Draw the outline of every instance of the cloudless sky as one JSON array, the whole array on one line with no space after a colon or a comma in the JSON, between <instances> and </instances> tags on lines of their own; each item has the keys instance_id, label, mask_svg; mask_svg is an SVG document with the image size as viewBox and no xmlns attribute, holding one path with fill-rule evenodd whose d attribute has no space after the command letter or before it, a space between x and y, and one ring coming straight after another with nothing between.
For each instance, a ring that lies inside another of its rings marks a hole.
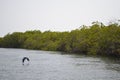
<instances>
[{"instance_id":1,"label":"cloudless sky","mask_svg":"<svg viewBox=\"0 0 120 80\"><path fill-rule=\"evenodd\" d=\"M55 31L70 31L78 28L82 25L89 25L94 21L99 21L105 23L115 19L119 19L120 17L120 0L0 0L0 36L2 37L8 33L16 32L23 32L27 30L39 30L44 31L48 30Z\"/></svg>"}]
</instances>

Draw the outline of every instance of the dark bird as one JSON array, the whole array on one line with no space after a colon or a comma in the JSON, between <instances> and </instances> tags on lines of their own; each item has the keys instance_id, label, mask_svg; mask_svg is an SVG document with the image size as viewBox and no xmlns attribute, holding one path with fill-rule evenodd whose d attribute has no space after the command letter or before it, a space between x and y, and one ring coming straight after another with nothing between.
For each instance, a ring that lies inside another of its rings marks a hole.
<instances>
[{"instance_id":1,"label":"dark bird","mask_svg":"<svg viewBox=\"0 0 120 80\"><path fill-rule=\"evenodd\" d=\"M22 62L24 66L24 62L25 60L29 61L31 60L27 57L23 57Z\"/></svg>"}]
</instances>

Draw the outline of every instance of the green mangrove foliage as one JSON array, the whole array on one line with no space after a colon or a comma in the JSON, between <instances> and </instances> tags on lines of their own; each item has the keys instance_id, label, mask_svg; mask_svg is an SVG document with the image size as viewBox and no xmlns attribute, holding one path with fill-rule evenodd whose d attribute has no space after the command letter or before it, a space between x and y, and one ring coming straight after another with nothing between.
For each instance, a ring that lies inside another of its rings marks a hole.
<instances>
[{"instance_id":1,"label":"green mangrove foliage","mask_svg":"<svg viewBox=\"0 0 120 80\"><path fill-rule=\"evenodd\" d=\"M87 26L83 25L80 29L73 30L70 32L56 32L48 31L42 32L38 30L31 31L27 31L23 33L21 32L13 32L15 33L5 35L3 38L0 38L0 47L11 48L19 48L32 49L43 50L60 51L71 52L87 54L91 54L96 55L96 54L103 55L120 55L120 25L116 23L106 26L103 24L99 22L95 22L91 25L93 26Z\"/></svg>"}]
</instances>

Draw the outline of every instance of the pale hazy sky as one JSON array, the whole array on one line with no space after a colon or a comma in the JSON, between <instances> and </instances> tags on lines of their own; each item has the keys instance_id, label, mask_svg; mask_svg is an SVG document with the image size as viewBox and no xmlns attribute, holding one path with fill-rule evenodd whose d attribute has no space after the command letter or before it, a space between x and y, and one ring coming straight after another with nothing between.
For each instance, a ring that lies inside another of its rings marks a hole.
<instances>
[{"instance_id":1,"label":"pale hazy sky","mask_svg":"<svg viewBox=\"0 0 120 80\"><path fill-rule=\"evenodd\" d=\"M0 0L0 36L3 36L7 34L8 33L17 32L15 31L23 32L27 30L39 30L44 31L48 30L55 31L70 31L74 29L78 28L82 25L89 25L94 21L99 21L105 23L115 19L120 19L120 0Z\"/></svg>"}]
</instances>

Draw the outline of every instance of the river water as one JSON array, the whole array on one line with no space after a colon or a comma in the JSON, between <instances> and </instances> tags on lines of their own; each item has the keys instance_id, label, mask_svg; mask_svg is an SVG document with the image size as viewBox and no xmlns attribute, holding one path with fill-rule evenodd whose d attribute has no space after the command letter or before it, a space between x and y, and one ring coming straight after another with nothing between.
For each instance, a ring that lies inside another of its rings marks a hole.
<instances>
[{"instance_id":1,"label":"river water","mask_svg":"<svg viewBox=\"0 0 120 80\"><path fill-rule=\"evenodd\" d=\"M14 49L0 48L0 80L120 80L120 59L111 58L103 57L99 57L82 55L64 54L61 52L43 51L33 50L17 49ZM28 63L27 61L23 66L22 63L22 59L25 55L26 56L30 58L30 62Z\"/></svg>"}]
</instances>

